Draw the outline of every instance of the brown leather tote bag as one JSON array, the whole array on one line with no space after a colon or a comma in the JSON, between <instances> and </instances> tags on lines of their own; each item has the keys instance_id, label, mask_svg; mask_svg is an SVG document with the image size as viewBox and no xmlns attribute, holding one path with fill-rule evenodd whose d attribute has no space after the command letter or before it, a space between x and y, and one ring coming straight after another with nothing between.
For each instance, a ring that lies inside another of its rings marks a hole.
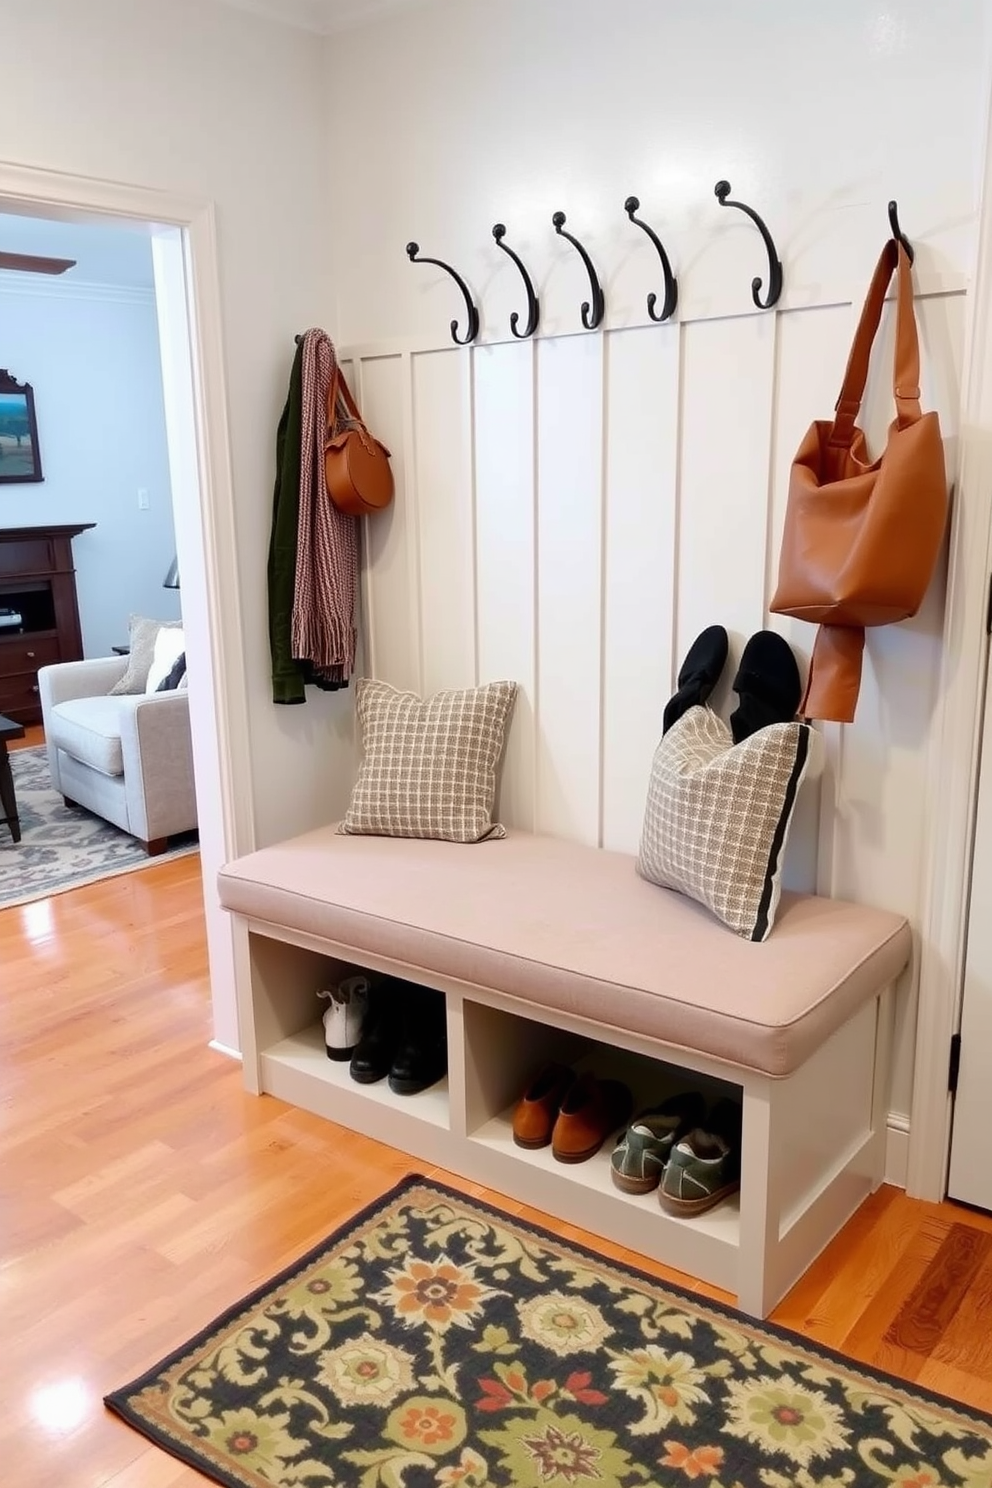
<instances>
[{"instance_id":1,"label":"brown leather tote bag","mask_svg":"<svg viewBox=\"0 0 992 1488\"><path fill-rule=\"evenodd\" d=\"M327 396L327 427L324 452L326 488L332 502L343 513L356 517L379 512L388 506L393 498L394 486L389 450L369 432L336 362Z\"/></svg>"},{"instance_id":2,"label":"brown leather tote bag","mask_svg":"<svg viewBox=\"0 0 992 1488\"><path fill-rule=\"evenodd\" d=\"M940 551L948 507L943 446L936 412L921 413L919 379L920 363L909 257L900 243L890 239L879 259L855 336L833 421L814 421L801 444L792 465L777 584L770 610L819 624L801 713L806 718L853 722L860 687L865 627L900 621L915 614L922 603ZM864 432L856 425L867 378L872 344L879 324L886 293L894 269L898 269L894 393L896 413L880 458L870 462Z\"/></svg>"}]
</instances>

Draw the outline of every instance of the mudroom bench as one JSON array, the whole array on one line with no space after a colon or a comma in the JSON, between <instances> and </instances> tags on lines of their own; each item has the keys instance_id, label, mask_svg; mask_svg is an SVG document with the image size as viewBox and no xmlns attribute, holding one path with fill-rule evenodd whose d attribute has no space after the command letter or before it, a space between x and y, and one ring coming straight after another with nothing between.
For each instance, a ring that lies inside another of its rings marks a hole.
<instances>
[{"instance_id":1,"label":"mudroom bench","mask_svg":"<svg viewBox=\"0 0 992 1488\"><path fill-rule=\"evenodd\" d=\"M883 1177L894 983L910 956L910 928L898 915L821 897L784 895L773 934L763 945L742 941L692 901L638 879L629 856L519 832L479 845L338 835L329 826L235 860L218 874L221 903L232 913L240 964L239 1013L246 1084L474 1180L734 1293L744 1311L764 1316ZM673 1218L661 1211L657 1194L627 1196L611 1184L608 1144L590 1161L565 1167L546 1150L528 1151L513 1145L510 1122L516 1101L543 1063L552 1058L628 1082L640 1109L687 1088L743 1100L742 1182L739 1195L697 1218ZM387 972L435 988L446 995L450 1065L447 1080L411 1098L392 1094L386 1082L362 1087L325 1054L317 989L355 966Z\"/></svg>"}]
</instances>

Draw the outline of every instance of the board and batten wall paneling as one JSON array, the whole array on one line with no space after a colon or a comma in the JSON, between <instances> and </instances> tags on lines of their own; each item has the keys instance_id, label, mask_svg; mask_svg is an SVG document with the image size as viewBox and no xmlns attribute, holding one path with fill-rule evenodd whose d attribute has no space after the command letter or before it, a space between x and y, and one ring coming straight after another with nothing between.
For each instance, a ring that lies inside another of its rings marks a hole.
<instances>
[{"instance_id":1,"label":"board and batten wall paneling","mask_svg":"<svg viewBox=\"0 0 992 1488\"><path fill-rule=\"evenodd\" d=\"M364 584L368 599L371 666L386 681L427 691L508 677L521 685L501 774L500 816L507 824L632 853L637 850L651 758L681 659L700 629L721 622L731 635L731 658L711 702L726 717L737 701L730 687L743 644L759 628L775 628L792 644L805 675L815 628L771 612L792 457L811 420L832 413L860 306L846 304L480 345L470 349L373 351L356 357L370 421L394 451L398 498L391 512L368 523ZM786 857L785 885L891 908L918 921L924 841L926 772L939 659L943 588L939 574L917 618L869 632L858 718L852 726L819 725L825 747L824 777L803 786ZM917 298L924 367L923 404L939 410L953 480L965 316L963 293ZM862 418L872 451L881 450L891 419L892 304L884 313ZM905 1114L911 1101L916 965L902 979L898 1004L892 1110Z\"/></svg>"},{"instance_id":2,"label":"board and batten wall paneling","mask_svg":"<svg viewBox=\"0 0 992 1488\"><path fill-rule=\"evenodd\" d=\"M519 685L501 775L499 818L508 825L534 831L536 823L536 623L535 342L517 342L479 348L474 354L477 619L478 681L515 680Z\"/></svg>"},{"instance_id":3,"label":"board and batten wall paneling","mask_svg":"<svg viewBox=\"0 0 992 1488\"><path fill-rule=\"evenodd\" d=\"M412 357L412 392L419 545L421 684L424 693L476 684L475 565L473 470L472 360L454 349Z\"/></svg>"},{"instance_id":4,"label":"board and batten wall paneling","mask_svg":"<svg viewBox=\"0 0 992 1488\"><path fill-rule=\"evenodd\" d=\"M944 611L944 576L941 564L918 616L899 624L867 630L862 686L855 726L844 729L843 760L831 823L833 870L826 892L904 912L915 926L924 873L924 802L933 729ZM922 406L939 410L949 483L955 479L958 444L959 381L965 335L965 296L949 295L916 301L922 356ZM894 306L888 305L876 346L862 419L872 454L882 449L892 414L891 374L894 337ZM892 1109L908 1113L912 1091L912 1056L916 1018L916 960L903 980L896 1010Z\"/></svg>"},{"instance_id":5,"label":"board and batten wall paneling","mask_svg":"<svg viewBox=\"0 0 992 1488\"><path fill-rule=\"evenodd\" d=\"M370 426L390 450L397 496L386 511L365 520L362 570L365 609L368 615L369 633L365 653L370 673L399 688L420 691L422 683L420 636L420 582L416 488L413 476L410 359L409 355L360 358L361 409Z\"/></svg>"},{"instance_id":6,"label":"board and batten wall paneling","mask_svg":"<svg viewBox=\"0 0 992 1488\"><path fill-rule=\"evenodd\" d=\"M673 659L677 508L680 327L671 323L664 327L611 333L607 336L604 597L602 846L636 853L640 837L648 777L677 663Z\"/></svg>"},{"instance_id":7,"label":"board and batten wall paneling","mask_svg":"<svg viewBox=\"0 0 992 1488\"><path fill-rule=\"evenodd\" d=\"M769 607L777 586L778 560L787 504L791 464L798 447L812 421L830 416L838 394L855 324L852 306L844 304L780 316L775 373L775 410L771 468L768 554L766 584ZM784 880L787 887L804 892L830 892L832 877L833 814L842 748L843 727L835 724L820 724L824 761L821 779L807 783L797 799L796 814L786 851ZM791 617L774 614L767 608L764 625L782 635L792 647L805 677L816 628Z\"/></svg>"},{"instance_id":8,"label":"board and batten wall paneling","mask_svg":"<svg viewBox=\"0 0 992 1488\"><path fill-rule=\"evenodd\" d=\"M681 398L678 582L676 653L681 659L698 634L710 624L723 624L730 635L731 653L721 681L712 698L719 708L730 696L730 685L744 642L764 623L767 558L769 472L774 392L774 365L777 316L752 316L694 322L685 326Z\"/></svg>"},{"instance_id":9,"label":"board and batten wall paneling","mask_svg":"<svg viewBox=\"0 0 992 1488\"><path fill-rule=\"evenodd\" d=\"M537 685L536 823L539 831L598 845L600 835L602 696L602 589L604 450L603 381L604 337L573 336L540 341L537 347L537 557L538 579L537 622L538 650Z\"/></svg>"}]
</instances>

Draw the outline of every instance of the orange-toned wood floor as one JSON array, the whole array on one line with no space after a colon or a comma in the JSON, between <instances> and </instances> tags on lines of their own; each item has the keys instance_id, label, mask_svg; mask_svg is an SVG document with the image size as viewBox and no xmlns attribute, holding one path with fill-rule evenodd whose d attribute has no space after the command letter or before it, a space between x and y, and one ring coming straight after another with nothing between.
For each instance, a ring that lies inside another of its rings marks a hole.
<instances>
[{"instance_id":1,"label":"orange-toned wood floor","mask_svg":"<svg viewBox=\"0 0 992 1488\"><path fill-rule=\"evenodd\" d=\"M189 1488L204 1481L103 1411L101 1396L144 1370L418 1164L406 1156L268 1098L244 1093L238 1064L207 1047L211 1032L198 858L194 855L0 914L0 1482L13 1488ZM989 1411L992 1406L992 1219L951 1206L920 1203L884 1187L862 1209L775 1312L775 1320L857 1358ZM436 1175L517 1214L529 1211L481 1188L440 1172ZM625 1258L620 1248L600 1243L603 1253Z\"/></svg>"}]
</instances>

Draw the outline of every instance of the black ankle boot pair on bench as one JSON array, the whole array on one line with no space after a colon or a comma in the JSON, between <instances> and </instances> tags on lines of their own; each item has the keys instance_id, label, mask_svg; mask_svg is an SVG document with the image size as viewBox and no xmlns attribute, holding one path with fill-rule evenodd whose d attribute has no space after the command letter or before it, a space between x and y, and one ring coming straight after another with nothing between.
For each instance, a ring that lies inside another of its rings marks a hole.
<instances>
[{"instance_id":1,"label":"black ankle boot pair on bench","mask_svg":"<svg viewBox=\"0 0 992 1488\"><path fill-rule=\"evenodd\" d=\"M350 1060L349 1073L358 1084L373 1084L387 1077L390 1089L401 1095L415 1095L440 1080L447 1072L446 1010L444 996L439 992L396 978L368 975L348 977L326 994L331 1004L323 1018L326 1055L336 1061Z\"/></svg>"},{"instance_id":2,"label":"black ankle boot pair on bench","mask_svg":"<svg viewBox=\"0 0 992 1488\"><path fill-rule=\"evenodd\" d=\"M765 726L794 720L802 698L802 689L798 665L788 644L777 632L761 631L752 636L746 645L732 686L739 699L738 707L729 715L733 742L738 744ZM713 625L703 631L690 647L678 675L678 689L664 710L663 733L667 732L689 708L706 703L722 673L728 656L728 636L723 626Z\"/></svg>"}]
</instances>

